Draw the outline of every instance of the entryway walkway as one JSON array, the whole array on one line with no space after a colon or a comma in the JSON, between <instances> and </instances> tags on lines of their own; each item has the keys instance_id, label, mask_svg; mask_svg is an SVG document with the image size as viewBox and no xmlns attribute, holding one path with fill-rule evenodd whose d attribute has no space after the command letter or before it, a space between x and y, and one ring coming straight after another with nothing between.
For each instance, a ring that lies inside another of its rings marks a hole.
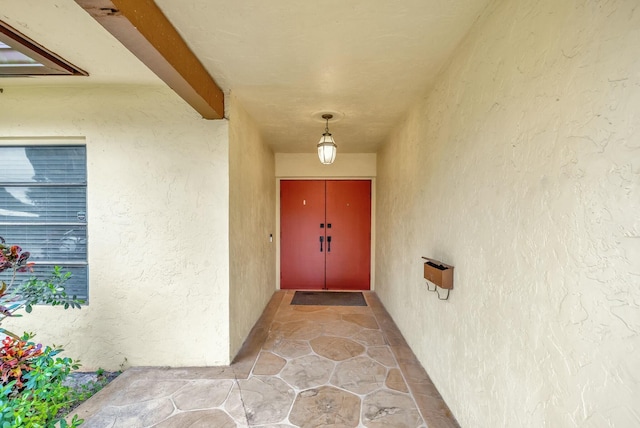
<instances>
[{"instance_id":1,"label":"entryway walkway","mask_svg":"<svg viewBox=\"0 0 640 428\"><path fill-rule=\"evenodd\" d=\"M133 368L128 370L75 411L84 420L86 428L199 427L371 427L459 427L449 410L374 292L364 292L368 306L290 306L294 291L278 291L274 295L232 366L203 368Z\"/></svg>"}]
</instances>

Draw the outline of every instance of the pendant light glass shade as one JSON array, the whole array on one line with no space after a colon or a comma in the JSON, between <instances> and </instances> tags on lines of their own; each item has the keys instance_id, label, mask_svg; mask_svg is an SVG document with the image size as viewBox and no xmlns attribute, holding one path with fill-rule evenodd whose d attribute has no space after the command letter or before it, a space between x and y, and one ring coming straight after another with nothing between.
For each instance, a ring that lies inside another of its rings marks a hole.
<instances>
[{"instance_id":1,"label":"pendant light glass shade","mask_svg":"<svg viewBox=\"0 0 640 428\"><path fill-rule=\"evenodd\" d=\"M330 133L325 133L321 138L317 146L318 152L318 156L322 164L332 164L335 160L337 152L337 147Z\"/></svg>"},{"instance_id":2,"label":"pendant light glass shade","mask_svg":"<svg viewBox=\"0 0 640 428\"><path fill-rule=\"evenodd\" d=\"M330 114L325 114L321 117L326 120L326 124L325 131L320 140L317 146L318 152L318 156L322 164L332 164L335 160L337 153L337 147L331 133L329 133L328 126L328 120L334 117Z\"/></svg>"}]
</instances>

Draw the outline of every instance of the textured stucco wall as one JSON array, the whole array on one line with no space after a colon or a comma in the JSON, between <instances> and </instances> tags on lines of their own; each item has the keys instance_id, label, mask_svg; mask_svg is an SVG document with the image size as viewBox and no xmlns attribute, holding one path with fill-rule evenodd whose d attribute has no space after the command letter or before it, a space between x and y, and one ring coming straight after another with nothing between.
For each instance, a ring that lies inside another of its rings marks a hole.
<instances>
[{"instance_id":1,"label":"textured stucco wall","mask_svg":"<svg viewBox=\"0 0 640 428\"><path fill-rule=\"evenodd\" d=\"M603 2L546 0L493 3L463 42L431 91L410 111L378 155L377 292L463 427L631 427L640 425L640 60L640 11L636 0ZM454 290L446 303L428 292L422 277L421 256L433 257L455 266Z\"/></svg>"},{"instance_id":2,"label":"textured stucco wall","mask_svg":"<svg viewBox=\"0 0 640 428\"><path fill-rule=\"evenodd\" d=\"M0 98L0 137L85 136L88 161L88 196L90 287L90 304L78 312L38 306L31 315L12 322L16 329L36 331L40 341L64 345L69 356L79 357L86 368L116 369L126 358L129 365L164 365L179 366L223 364L229 362L228 283L228 121L204 121L167 88L111 87L88 89L6 87Z\"/></svg>"},{"instance_id":3,"label":"textured stucco wall","mask_svg":"<svg viewBox=\"0 0 640 428\"><path fill-rule=\"evenodd\" d=\"M277 153L275 156L275 171L276 177L287 178L352 178L359 177L370 178L376 176L376 153L340 153L339 151L335 161L332 165L324 165L320 162L316 153Z\"/></svg>"},{"instance_id":4,"label":"textured stucco wall","mask_svg":"<svg viewBox=\"0 0 640 428\"><path fill-rule=\"evenodd\" d=\"M265 145L252 119L243 108L237 99L232 94L229 104L229 224L230 270L229 308L230 312L230 351L231 359L237 353L249 332L261 314L275 290L275 189L274 155L270 148ZM270 234L274 235L273 243L269 239Z\"/></svg>"}]
</instances>

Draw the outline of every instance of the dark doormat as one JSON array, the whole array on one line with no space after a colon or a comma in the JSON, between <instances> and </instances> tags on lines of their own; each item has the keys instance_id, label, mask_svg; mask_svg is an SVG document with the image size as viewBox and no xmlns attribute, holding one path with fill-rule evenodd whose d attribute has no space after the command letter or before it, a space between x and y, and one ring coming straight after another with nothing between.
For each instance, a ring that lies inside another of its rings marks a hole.
<instances>
[{"instance_id":1,"label":"dark doormat","mask_svg":"<svg viewBox=\"0 0 640 428\"><path fill-rule=\"evenodd\" d=\"M307 291L296 291L290 305L309 305L332 306L368 306L362 292L341 292L319 291L315 292Z\"/></svg>"}]
</instances>

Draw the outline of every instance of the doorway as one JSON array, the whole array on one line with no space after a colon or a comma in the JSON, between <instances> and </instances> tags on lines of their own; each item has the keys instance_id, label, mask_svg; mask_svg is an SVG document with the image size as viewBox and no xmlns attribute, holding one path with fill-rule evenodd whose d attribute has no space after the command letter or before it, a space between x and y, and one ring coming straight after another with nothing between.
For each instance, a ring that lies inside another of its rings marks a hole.
<instances>
[{"instance_id":1,"label":"doorway","mask_svg":"<svg viewBox=\"0 0 640 428\"><path fill-rule=\"evenodd\" d=\"M371 180L282 180L280 184L281 218L281 256L281 289L352 290L370 290L371 244Z\"/></svg>"}]
</instances>

